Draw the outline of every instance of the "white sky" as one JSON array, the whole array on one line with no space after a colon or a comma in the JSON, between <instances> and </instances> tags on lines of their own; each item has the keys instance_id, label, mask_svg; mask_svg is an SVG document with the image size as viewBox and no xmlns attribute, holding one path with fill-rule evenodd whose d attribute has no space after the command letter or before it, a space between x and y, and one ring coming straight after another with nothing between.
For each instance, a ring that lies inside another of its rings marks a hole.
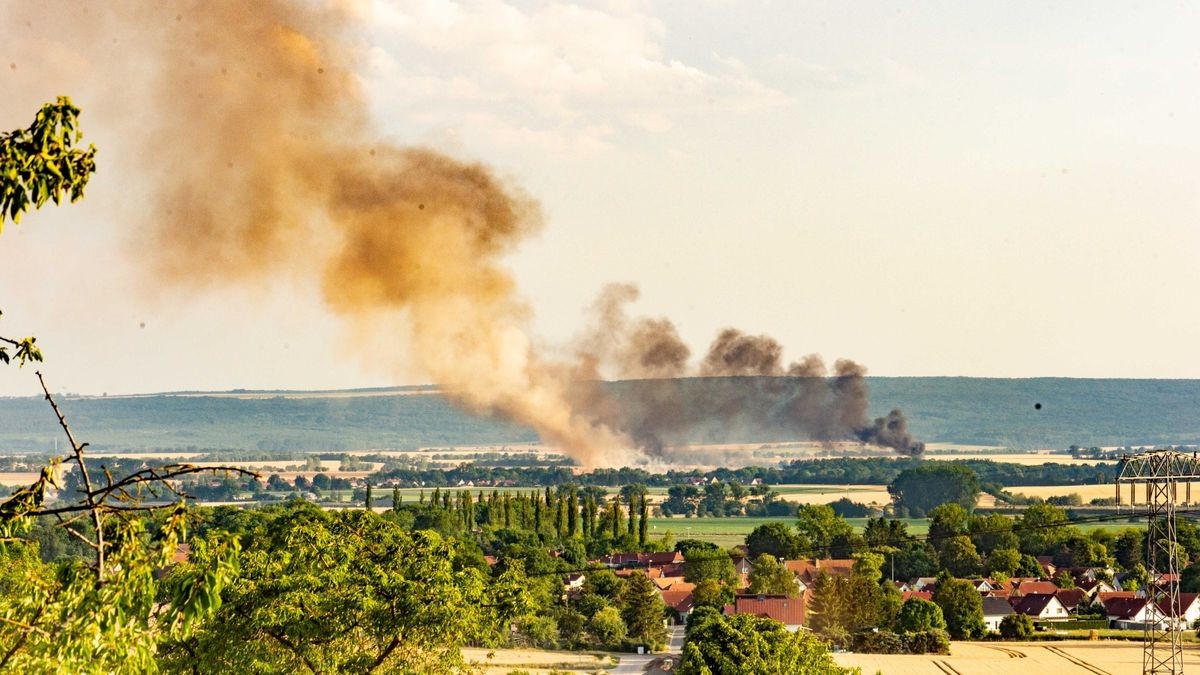
<instances>
[{"instance_id":1,"label":"white sky","mask_svg":"<svg viewBox=\"0 0 1200 675\"><path fill-rule=\"evenodd\" d=\"M635 281L644 292L636 311L672 317L697 353L726 325L776 336L792 359L811 352L860 360L876 375L1200 377L1200 322L1196 311L1200 145L1200 12L1196 6L1097 2L916 3L708 2L563 4L378 1L373 9L369 65L362 72L379 126L395 140L428 144L494 165L543 202L549 226L508 261L536 313L532 330L549 343L563 343L581 327L584 308L607 281ZM120 123L121 109L86 85L56 77L70 69L71 57L48 48L31 54L13 25L0 25L0 128L25 127L38 103L69 92L84 109L84 132L101 150L101 166L83 203L33 214L0 236L0 335L37 334L51 360L44 369L57 388L87 393L235 388L326 388L401 383L340 352L341 330L309 289L280 287L255 296L221 293L156 301L132 283L121 243L133 235L116 214L130 179L106 169L104 150ZM0 369L0 395L34 393L33 373ZM120 88L93 72L90 85ZM415 363L410 383L424 381Z\"/></svg>"}]
</instances>

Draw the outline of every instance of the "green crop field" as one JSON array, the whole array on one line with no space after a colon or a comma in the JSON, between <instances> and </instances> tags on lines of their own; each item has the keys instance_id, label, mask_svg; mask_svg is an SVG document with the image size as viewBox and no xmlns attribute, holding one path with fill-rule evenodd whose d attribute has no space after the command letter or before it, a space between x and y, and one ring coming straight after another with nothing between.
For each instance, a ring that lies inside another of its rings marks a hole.
<instances>
[{"instance_id":1,"label":"green crop field","mask_svg":"<svg viewBox=\"0 0 1200 675\"><path fill-rule=\"evenodd\" d=\"M743 544L746 535L760 525L771 522L782 522L790 525L795 523L795 519L791 517L704 517L690 518L677 517L673 518L651 518L649 531L652 536L661 536L670 530L676 541L687 538L703 540L725 547ZM928 532L928 521L924 519L905 519L910 534L923 535ZM860 533L866 522L867 518L853 518L847 519Z\"/></svg>"},{"instance_id":2,"label":"green crop field","mask_svg":"<svg viewBox=\"0 0 1200 675\"><path fill-rule=\"evenodd\" d=\"M790 517L710 517L688 518L677 517L673 518L650 518L650 535L659 536L670 530L676 541L689 538L712 542L723 547L728 547L743 544L746 535L761 524L776 521L794 525L795 519ZM1134 523L1124 519L1109 522L1089 523L1079 528L1085 532L1098 529L1116 531L1131 527L1140 527L1141 519ZM929 524L928 519L900 519L907 524L907 530L910 535L923 536L928 534ZM847 518L857 532L861 532L866 524L867 518Z\"/></svg>"}]
</instances>

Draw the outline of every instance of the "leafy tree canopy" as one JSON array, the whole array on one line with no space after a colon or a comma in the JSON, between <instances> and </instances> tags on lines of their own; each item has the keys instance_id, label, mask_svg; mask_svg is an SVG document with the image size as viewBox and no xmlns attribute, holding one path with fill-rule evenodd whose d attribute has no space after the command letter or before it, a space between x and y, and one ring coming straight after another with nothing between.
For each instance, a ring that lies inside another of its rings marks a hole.
<instances>
[{"instance_id":1,"label":"leafy tree canopy","mask_svg":"<svg viewBox=\"0 0 1200 675\"><path fill-rule=\"evenodd\" d=\"M924 514L943 504L956 503L968 510L973 509L980 493L980 482L978 476L968 467L956 464L923 463L902 472L889 484L888 490L898 508L904 508L914 515Z\"/></svg>"},{"instance_id":2,"label":"leafy tree canopy","mask_svg":"<svg viewBox=\"0 0 1200 675\"><path fill-rule=\"evenodd\" d=\"M688 625L682 659L677 672L681 675L747 675L751 673L787 673L795 675L837 675L848 672L834 664L827 645L816 637L804 631L790 632L778 621L744 614L727 617L710 608L700 608L694 612Z\"/></svg>"},{"instance_id":3,"label":"leafy tree canopy","mask_svg":"<svg viewBox=\"0 0 1200 675\"><path fill-rule=\"evenodd\" d=\"M81 198L88 180L95 169L95 148L80 149L75 145L83 138L76 121L81 111L65 96L43 105L28 128L0 134L0 232L6 217L17 223L30 207L39 208L49 201L59 204L65 195L73 202Z\"/></svg>"},{"instance_id":4,"label":"leafy tree canopy","mask_svg":"<svg viewBox=\"0 0 1200 675\"><path fill-rule=\"evenodd\" d=\"M799 594L799 588L793 574L773 556L767 554L763 554L754 559L749 575L749 591L758 594L777 594L795 597Z\"/></svg>"},{"instance_id":5,"label":"leafy tree canopy","mask_svg":"<svg viewBox=\"0 0 1200 675\"><path fill-rule=\"evenodd\" d=\"M896 625L898 632L920 632L935 629L946 630L946 624L941 608L933 602L919 598L911 598L903 603L897 616Z\"/></svg>"},{"instance_id":6,"label":"leafy tree canopy","mask_svg":"<svg viewBox=\"0 0 1200 675\"><path fill-rule=\"evenodd\" d=\"M932 600L941 608L950 636L955 639L968 639L985 634L981 596L971 583L965 580L942 575L939 579Z\"/></svg>"},{"instance_id":7,"label":"leafy tree canopy","mask_svg":"<svg viewBox=\"0 0 1200 675\"><path fill-rule=\"evenodd\" d=\"M451 672L462 665L460 648L466 640L487 641L511 618L529 610L523 575L516 564L491 583L473 566L455 570L456 547L433 531L408 532L373 513L359 511L315 512L304 510L277 520L271 534L244 551L238 582L227 587L220 609L189 638L167 643L163 661L173 670L200 672L416 672ZM189 565L176 574L187 576Z\"/></svg>"}]
</instances>

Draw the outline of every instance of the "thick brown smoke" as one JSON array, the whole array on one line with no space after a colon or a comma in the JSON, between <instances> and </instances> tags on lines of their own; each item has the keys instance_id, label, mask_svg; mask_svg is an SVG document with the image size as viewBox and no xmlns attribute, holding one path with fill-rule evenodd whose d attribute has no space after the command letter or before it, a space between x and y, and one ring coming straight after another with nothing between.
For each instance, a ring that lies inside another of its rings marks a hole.
<instances>
[{"instance_id":1,"label":"thick brown smoke","mask_svg":"<svg viewBox=\"0 0 1200 675\"><path fill-rule=\"evenodd\" d=\"M586 465L622 463L627 441L566 402L572 368L540 357L524 329L529 312L499 259L543 224L538 204L480 164L460 161L426 148L400 147L381 140L371 124L357 74L363 57L356 32L364 20L351 5L257 0L195 0L171 3L116 0L87 15L71 3L40 6L7 23L49 31L48 40L64 35L122 95L141 146L142 167L121 167L123 172L152 180L148 204L138 206L144 223L136 254L157 285L187 289L226 285L250 287L282 280L318 278L325 302L359 334L402 318L409 335L395 338L392 353L370 353L370 361L399 374L405 338L422 370L463 407L524 423Z\"/></svg>"},{"instance_id":2,"label":"thick brown smoke","mask_svg":"<svg viewBox=\"0 0 1200 675\"><path fill-rule=\"evenodd\" d=\"M578 359L553 359L537 349L525 330L529 311L500 260L543 224L537 202L481 164L455 159L428 148L403 147L381 140L370 120L358 76L364 53L357 33L364 19L353 6L274 0L194 0L170 3L118 0L92 12L71 2L12 5L0 21L28 28L30 45L59 40L95 60L89 74L119 92L121 113L140 146L140 165L116 170L151 181L146 202L139 201L137 260L168 290L318 279L325 304L374 345L383 343L378 327L401 320L406 334L393 349L366 353L378 367L399 371L404 340L421 368L464 408L524 423L585 466L626 464L632 447L658 455L666 444L727 437L756 426L822 440L853 438L919 453L899 412L870 423L862 368L840 360L829 378L817 356L783 368L781 346L771 338L726 329L715 340L696 371L689 370L690 350L667 318L629 318L624 307L639 295L634 285L608 286L593 308L596 323L578 344ZM645 382L623 393L597 383L604 371ZM676 378L697 374L715 378L709 387L689 388Z\"/></svg>"},{"instance_id":3,"label":"thick brown smoke","mask_svg":"<svg viewBox=\"0 0 1200 675\"><path fill-rule=\"evenodd\" d=\"M645 379L678 377L686 375L690 349L680 338L674 325L669 319L640 317L631 320L627 315L626 305L639 298L639 289L632 284L609 284L602 291L592 307L593 324L581 341L579 352L585 362L611 365L621 379Z\"/></svg>"},{"instance_id":4,"label":"thick brown smoke","mask_svg":"<svg viewBox=\"0 0 1200 675\"><path fill-rule=\"evenodd\" d=\"M701 366L700 372L701 376L749 376L753 375L776 376L782 374L782 346L772 338L764 335L756 336L747 335L734 328L727 328L721 332L713 343Z\"/></svg>"},{"instance_id":5,"label":"thick brown smoke","mask_svg":"<svg viewBox=\"0 0 1200 675\"><path fill-rule=\"evenodd\" d=\"M869 420L865 368L850 360L838 360L830 377L820 356L810 355L783 368L781 344L767 335L749 335L731 327L721 331L694 372L688 369L688 350L670 320L630 317L626 306L638 298L638 289L633 284L609 284L591 307L592 325L580 342L581 374L596 381L605 369L620 379L641 381L617 383L611 393L595 382L579 383L573 388L576 408L588 410L606 426L624 433L651 456L662 456L667 446L694 443L717 443L753 438L777 440L804 438L825 441L853 438L910 455L921 455L925 448L907 432L907 421L897 409L884 418ZM684 376L704 378L702 382L670 379ZM647 365L665 363L670 367L658 369Z\"/></svg>"}]
</instances>

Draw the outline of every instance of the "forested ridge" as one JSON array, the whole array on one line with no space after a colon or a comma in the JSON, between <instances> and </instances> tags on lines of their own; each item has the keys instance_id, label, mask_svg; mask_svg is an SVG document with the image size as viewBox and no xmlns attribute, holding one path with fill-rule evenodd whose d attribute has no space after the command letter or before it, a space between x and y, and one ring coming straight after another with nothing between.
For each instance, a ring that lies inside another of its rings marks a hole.
<instances>
[{"instance_id":1,"label":"forested ridge","mask_svg":"<svg viewBox=\"0 0 1200 675\"><path fill-rule=\"evenodd\" d=\"M64 408L97 448L133 449L198 447L264 450L342 450L533 442L537 436L529 429L505 421L469 415L438 394L387 395L395 390L359 391L355 396L308 394L301 399L280 395L251 398L169 394L133 397L76 397L63 400ZM1071 445L1090 446L1189 444L1200 443L1200 380L925 378L869 378L873 417L897 408L904 411L916 436L925 441L1030 448L1066 448ZM12 451L51 449L55 432L54 420L34 398L0 398L0 440ZM782 437L767 425L743 425L726 442L766 443L798 439ZM677 380L683 401L702 398L713 383L703 378ZM618 404L628 404L644 382L624 381L606 384ZM692 442L714 441L701 430L694 435ZM762 378L743 378L746 387L760 386Z\"/></svg>"}]
</instances>

